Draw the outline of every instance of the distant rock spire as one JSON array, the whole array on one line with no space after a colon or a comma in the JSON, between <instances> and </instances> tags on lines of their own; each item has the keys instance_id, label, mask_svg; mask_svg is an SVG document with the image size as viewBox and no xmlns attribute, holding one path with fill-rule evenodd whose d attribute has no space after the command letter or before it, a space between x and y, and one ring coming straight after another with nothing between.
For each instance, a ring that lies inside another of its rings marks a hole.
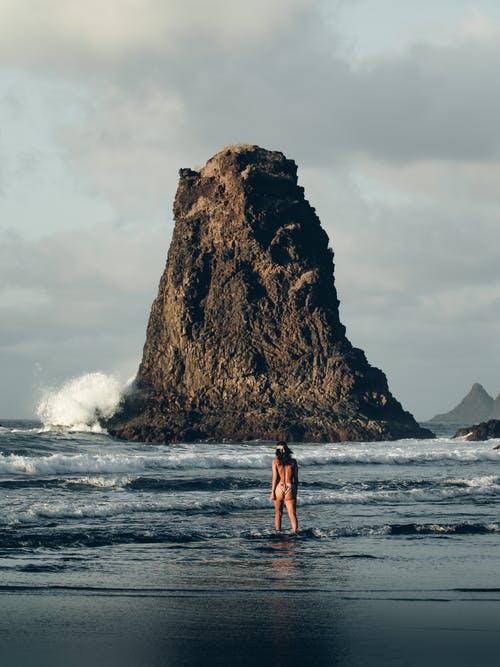
<instances>
[{"instance_id":1,"label":"distant rock spire","mask_svg":"<svg viewBox=\"0 0 500 667\"><path fill-rule=\"evenodd\" d=\"M491 418L493 419L500 420L500 392L495 399L493 403L491 414Z\"/></svg>"},{"instance_id":2,"label":"distant rock spire","mask_svg":"<svg viewBox=\"0 0 500 667\"><path fill-rule=\"evenodd\" d=\"M230 146L213 157L199 172L182 168L174 205L175 227L166 265L150 315L144 350L133 393L127 396L118 413L107 424L112 435L133 440L169 442L205 439L281 439L314 441L375 440L405 437L431 437L391 395L384 373L368 364L363 352L351 346L339 318L339 303L334 283L333 253L328 246L328 238L297 180L297 165L279 152L265 150L255 145Z\"/></svg>"},{"instance_id":3,"label":"distant rock spire","mask_svg":"<svg viewBox=\"0 0 500 667\"><path fill-rule=\"evenodd\" d=\"M499 397L494 401L492 397L488 394L482 385L476 382L474 383L469 392L456 407L446 413L435 415L429 422L448 424L471 424L489 419L494 416L495 404L497 404L500 411L500 404Z\"/></svg>"}]
</instances>

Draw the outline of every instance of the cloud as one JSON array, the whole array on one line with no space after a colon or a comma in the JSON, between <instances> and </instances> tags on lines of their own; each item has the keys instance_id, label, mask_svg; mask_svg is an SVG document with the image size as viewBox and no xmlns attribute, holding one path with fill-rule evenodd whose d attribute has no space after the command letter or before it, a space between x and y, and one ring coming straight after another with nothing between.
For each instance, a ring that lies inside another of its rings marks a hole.
<instances>
[{"instance_id":1,"label":"cloud","mask_svg":"<svg viewBox=\"0 0 500 667\"><path fill-rule=\"evenodd\" d=\"M299 178L311 203L315 206L335 252L335 280L340 303L340 315L352 343L364 349L370 362L385 370L394 394L421 419L451 408L468 390L474 381L484 382L495 395L500 391L500 280L498 269L499 214L496 206L475 207L474 201L455 206L451 196L420 198L394 188L389 195L375 184L366 185L363 162L351 168L350 175L340 166L333 170L311 168L299 170Z\"/></svg>"},{"instance_id":2,"label":"cloud","mask_svg":"<svg viewBox=\"0 0 500 667\"><path fill-rule=\"evenodd\" d=\"M64 135L67 148L76 159L80 169L86 178L88 187L94 192L103 193L112 200L118 213L143 217L161 210L163 216L168 217L172 204L173 192L179 168L184 165L196 142L196 138L188 124L185 106L180 96L174 91L145 86L140 95L116 86L111 86L100 90L97 98L99 103L85 124L67 129Z\"/></svg>"},{"instance_id":3,"label":"cloud","mask_svg":"<svg viewBox=\"0 0 500 667\"><path fill-rule=\"evenodd\" d=\"M364 109L370 100L370 110L362 122L356 123L361 149L375 157L401 162L424 159L483 160L499 159L500 139L496 119L500 110L500 93L491 78L492 66L500 55L499 45L472 41L468 41L448 47L419 46L400 58L377 60L359 72L359 104L354 105L355 110Z\"/></svg>"},{"instance_id":4,"label":"cloud","mask_svg":"<svg viewBox=\"0 0 500 667\"><path fill-rule=\"evenodd\" d=\"M303 160L327 163L359 152L377 159L400 163L423 160L498 160L500 145L497 121L500 111L500 92L494 78L500 51L495 35L499 23L482 14L469 15L442 43L421 41L405 51L391 52L355 65L340 48L334 20L324 22L320 0L258 0L254 3L182 0L110 0L106 3L53 0L42 7L25 0L4 0L0 9L0 59L20 65L79 76L86 86L94 86L99 104L83 131L90 133L90 146L99 152L98 132L102 132L103 144L117 128L113 128L113 112L119 111L118 126L128 127L126 116L152 120L151 135L159 129L160 145L166 124L178 123L179 146L194 130L200 143L221 146L234 141L253 141L281 147ZM166 119L158 117L164 104Z\"/></svg>"},{"instance_id":5,"label":"cloud","mask_svg":"<svg viewBox=\"0 0 500 667\"><path fill-rule=\"evenodd\" d=\"M211 0L204 2L193 0L108 0L104 4L98 0L87 0L84 4L70 0L54 0L41 4L25 0L3 0L0 9L0 55L31 66L50 66L64 70L67 66L94 67L99 63L114 66L147 58L178 58L189 44L201 43L224 49L240 48L266 40L287 25L288 19L316 2L313 0L255 0L251 3L239 1Z\"/></svg>"},{"instance_id":6,"label":"cloud","mask_svg":"<svg viewBox=\"0 0 500 667\"><path fill-rule=\"evenodd\" d=\"M329 233L336 256L336 276L341 285L340 296L351 313L358 311L376 313L383 304L384 310L406 317L410 308L420 320L441 321L451 318L451 313L440 312L439 305L430 312L435 297L450 301L450 294L455 291L453 312L465 319L482 306L487 317L494 316L495 293L500 296L500 280L497 267L498 211L495 207L478 208L471 202L468 206L456 207L445 198L432 201L386 197L385 192L378 197L368 197L357 185L360 167L348 177L316 169L299 171L300 180Z\"/></svg>"},{"instance_id":7,"label":"cloud","mask_svg":"<svg viewBox=\"0 0 500 667\"><path fill-rule=\"evenodd\" d=\"M378 183L380 188L399 192L403 196L408 196L431 202L446 201L447 206L462 211L466 208L494 208L500 204L500 193L498 187L500 176L500 162L491 162L435 160L427 160L397 165L385 162L364 159L361 167L366 177Z\"/></svg>"},{"instance_id":8,"label":"cloud","mask_svg":"<svg viewBox=\"0 0 500 667\"><path fill-rule=\"evenodd\" d=\"M21 311L31 311L32 309L42 307L48 304L50 300L46 290L42 287L3 286L0 290L0 310L18 309Z\"/></svg>"},{"instance_id":9,"label":"cloud","mask_svg":"<svg viewBox=\"0 0 500 667\"><path fill-rule=\"evenodd\" d=\"M493 79L500 53L498 43L463 27L444 44L429 43L371 58L361 65L351 62L341 50L334 23L322 21L321 3L313 0L280 1L255 5L219 1L211 3L147 0L137 3L111 0L100 14L91 5L55 0L35 26L31 2L8 2L4 7L3 30L11 35L3 47L5 57L57 71L60 66L76 74L94 102L86 107L85 117L72 123L64 134L69 159L79 166L91 192L108 196L120 213L138 215L140 210L158 210L167 200L163 196L180 166L201 163L227 143L249 142L283 150L302 165L315 166L369 159L398 166L421 162L496 163L500 160L497 120L500 113L500 92ZM28 41L33 59L15 51L17 24L40 33ZM79 69L79 57L86 61L86 69ZM71 38L73 25L78 25L78 33ZM49 57L52 48L58 59Z\"/></svg>"},{"instance_id":10,"label":"cloud","mask_svg":"<svg viewBox=\"0 0 500 667\"><path fill-rule=\"evenodd\" d=\"M36 401L34 375L38 363L44 371L37 373L37 383L48 384L90 370L120 372L124 380L136 371L144 339L148 313L165 260L169 236L167 227L145 228L133 225L103 224L88 229L56 233L37 240L28 241L15 234L3 235L0 240L0 315L2 323L0 335L0 365L3 377L17 377L10 385L9 392L4 394L0 408L3 415L19 416L31 414Z\"/></svg>"},{"instance_id":11,"label":"cloud","mask_svg":"<svg viewBox=\"0 0 500 667\"><path fill-rule=\"evenodd\" d=\"M500 21L489 16L481 12L476 10L469 16L464 19L459 26L458 32L466 38L491 42L498 39L500 35Z\"/></svg>"},{"instance_id":12,"label":"cloud","mask_svg":"<svg viewBox=\"0 0 500 667\"><path fill-rule=\"evenodd\" d=\"M306 16L297 17L269 43L250 50L237 49L230 59L217 51L206 54L194 44L173 75L170 68L148 72L150 87L148 91L143 82L126 82L140 95L144 95L145 115L149 114L147 97L156 89L175 96L182 107L187 127L206 143L218 147L234 141L250 141L280 148L308 163L327 164L361 154L379 160L400 164L425 160L474 161L497 161L500 157L500 138L497 121L500 111L500 93L493 76L500 54L499 44L469 39L449 46L421 45L406 52L374 59L357 68L341 56L334 36L312 11Z\"/></svg>"}]
</instances>

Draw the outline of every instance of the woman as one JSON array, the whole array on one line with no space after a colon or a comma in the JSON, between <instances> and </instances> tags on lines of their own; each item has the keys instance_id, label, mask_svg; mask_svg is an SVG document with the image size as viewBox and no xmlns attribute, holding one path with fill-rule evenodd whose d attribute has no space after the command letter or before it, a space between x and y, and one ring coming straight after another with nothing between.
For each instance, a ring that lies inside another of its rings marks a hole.
<instances>
[{"instance_id":1,"label":"woman","mask_svg":"<svg viewBox=\"0 0 500 667\"><path fill-rule=\"evenodd\" d=\"M274 502L275 508L275 529L280 532L281 526L283 507L283 503L285 503L292 528L292 533L296 535L297 531L296 501L298 482L298 467L297 462L292 456L293 453L285 441L279 441L276 447L276 458L273 459L272 466L272 485L270 499Z\"/></svg>"}]
</instances>

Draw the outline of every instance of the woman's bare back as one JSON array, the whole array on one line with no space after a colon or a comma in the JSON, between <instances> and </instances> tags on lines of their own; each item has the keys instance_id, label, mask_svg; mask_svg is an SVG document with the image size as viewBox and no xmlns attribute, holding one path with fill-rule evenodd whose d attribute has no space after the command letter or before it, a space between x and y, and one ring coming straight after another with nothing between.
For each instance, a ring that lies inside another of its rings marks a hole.
<instances>
[{"instance_id":1,"label":"woman's bare back","mask_svg":"<svg viewBox=\"0 0 500 667\"><path fill-rule=\"evenodd\" d=\"M280 482L291 485L295 483L295 470L297 466L297 463L295 459L291 459L291 463L284 465L277 462L277 468L279 476Z\"/></svg>"}]
</instances>

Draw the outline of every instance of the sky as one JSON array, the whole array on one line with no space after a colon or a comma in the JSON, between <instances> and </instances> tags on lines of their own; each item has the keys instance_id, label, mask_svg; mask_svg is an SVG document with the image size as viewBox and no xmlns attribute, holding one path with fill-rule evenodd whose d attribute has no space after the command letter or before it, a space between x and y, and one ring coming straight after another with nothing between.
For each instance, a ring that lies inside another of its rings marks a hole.
<instances>
[{"instance_id":1,"label":"sky","mask_svg":"<svg viewBox=\"0 0 500 667\"><path fill-rule=\"evenodd\" d=\"M494 0L257 0L106 0L41 0L0 0L0 418L32 417L42 392L80 374L102 370L125 380L135 375L142 352L148 315L164 265L173 226L172 207L180 167L199 167L228 143L251 143L283 152L299 164L299 180L328 233L335 256L335 275L342 319L351 343L365 350L369 362L385 371L392 393L421 421L453 408L477 380L495 397L500 391L500 73L500 4Z\"/></svg>"}]
</instances>

